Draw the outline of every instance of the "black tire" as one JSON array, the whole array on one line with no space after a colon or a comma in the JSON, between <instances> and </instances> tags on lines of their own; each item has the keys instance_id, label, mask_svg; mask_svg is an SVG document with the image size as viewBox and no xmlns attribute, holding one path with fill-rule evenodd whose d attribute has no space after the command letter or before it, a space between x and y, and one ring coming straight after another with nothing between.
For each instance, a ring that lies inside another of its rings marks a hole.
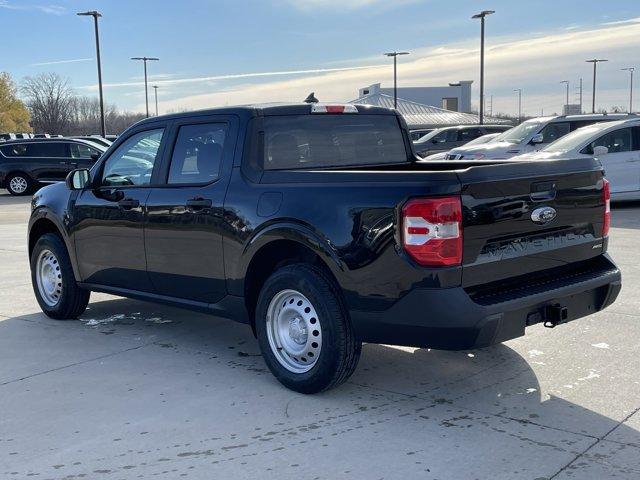
<instances>
[{"instance_id":1,"label":"black tire","mask_svg":"<svg viewBox=\"0 0 640 480\"><path fill-rule=\"evenodd\" d=\"M59 236L52 233L48 233L39 238L34 247L30 260L32 284L36 298L42 310L48 317L59 320L68 319L76 319L85 311L90 297L90 291L79 288L76 282L67 249ZM39 258L44 251L50 251L55 257L56 272L61 286L59 297L55 305L49 304L43 297L39 289L37 279L37 266Z\"/></svg>"},{"instance_id":2,"label":"black tire","mask_svg":"<svg viewBox=\"0 0 640 480\"><path fill-rule=\"evenodd\" d=\"M280 268L267 279L262 288L257 301L255 323L257 336L264 359L274 376L286 387L297 392L308 394L315 393L335 387L347 380L356 369L360 356L362 344L355 337L347 311L342 301L338 288L329 276L319 268L308 264L296 264ZM271 347L267 331L267 312L272 299L284 290L294 290L304 295L311 303L317 314L321 325L322 337L321 349L313 367L309 371L302 373L293 372L284 367L276 357Z\"/></svg>"},{"instance_id":3,"label":"black tire","mask_svg":"<svg viewBox=\"0 0 640 480\"><path fill-rule=\"evenodd\" d=\"M34 183L30 176L26 174L21 172L9 174L5 180L6 188L10 194L16 196L21 196L28 195L33 192L34 187ZM26 185L26 188L23 190L18 190L13 188L12 181L20 179L20 183Z\"/></svg>"}]
</instances>

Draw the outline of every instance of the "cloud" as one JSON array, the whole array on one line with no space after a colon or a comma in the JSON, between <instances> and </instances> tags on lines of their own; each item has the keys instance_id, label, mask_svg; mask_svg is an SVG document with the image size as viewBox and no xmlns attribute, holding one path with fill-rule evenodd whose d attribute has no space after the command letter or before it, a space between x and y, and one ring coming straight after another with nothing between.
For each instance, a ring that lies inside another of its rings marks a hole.
<instances>
[{"instance_id":1,"label":"cloud","mask_svg":"<svg viewBox=\"0 0 640 480\"><path fill-rule=\"evenodd\" d=\"M416 2L419 0L279 0L290 5L301 11L308 12L313 12L319 10L334 10L339 11L363 9L364 8L376 8L376 10L386 10L407 4Z\"/></svg>"},{"instance_id":2,"label":"cloud","mask_svg":"<svg viewBox=\"0 0 640 480\"><path fill-rule=\"evenodd\" d=\"M369 66L348 67L338 68L323 68L317 69L295 70L264 72L259 72L196 77L176 79L160 80L154 81L158 85L178 85L183 84L206 83L222 80L233 80L251 78L312 74L368 69L378 67L369 65ZM104 88L115 88L145 85L142 80L137 82L108 83L103 85ZM83 86L78 88L95 90L99 87L95 84L93 85Z\"/></svg>"},{"instance_id":3,"label":"cloud","mask_svg":"<svg viewBox=\"0 0 640 480\"><path fill-rule=\"evenodd\" d=\"M524 109L536 114L543 109L547 112L560 111L562 104L562 89L558 82L566 78L572 81L572 90L577 84L577 77L585 76L584 104L590 104L590 67L583 61L595 55L609 58L610 62L599 70L600 88L599 104L608 107L616 103L624 103L624 99L614 102L612 97L604 92L608 70L615 69L616 80L619 73L617 64L637 57L637 39L640 35L640 22L627 23L580 30L560 31L527 38L492 38L487 42L486 59L486 94L494 96L494 111L515 111L512 88L523 88ZM247 80L245 82L211 92L203 91L163 100L163 108L170 110L193 109L226 105L272 101L300 101L312 90L323 101L346 101L355 98L359 88L379 81L391 86L392 70L389 63L354 68L301 70L234 75L224 75L167 81L176 86L181 82L202 82L212 80ZM398 64L399 85L424 86L444 85L451 81L478 78L478 42L475 40L430 48L416 49ZM265 82L265 77L287 75L297 77ZM117 84L125 87L131 84Z\"/></svg>"},{"instance_id":4,"label":"cloud","mask_svg":"<svg viewBox=\"0 0 640 480\"><path fill-rule=\"evenodd\" d=\"M0 0L0 8L12 10L33 11L38 11L46 14L59 15L64 15L67 11L65 7L58 5L49 4L45 5L31 4L21 4L19 5L8 1L10 0Z\"/></svg>"},{"instance_id":5,"label":"cloud","mask_svg":"<svg viewBox=\"0 0 640 480\"><path fill-rule=\"evenodd\" d=\"M31 64L30 66L36 67L37 66L44 66L64 64L73 63L84 62L89 61L93 61L93 58L80 58L78 59L71 59L63 60L49 61Z\"/></svg>"}]
</instances>

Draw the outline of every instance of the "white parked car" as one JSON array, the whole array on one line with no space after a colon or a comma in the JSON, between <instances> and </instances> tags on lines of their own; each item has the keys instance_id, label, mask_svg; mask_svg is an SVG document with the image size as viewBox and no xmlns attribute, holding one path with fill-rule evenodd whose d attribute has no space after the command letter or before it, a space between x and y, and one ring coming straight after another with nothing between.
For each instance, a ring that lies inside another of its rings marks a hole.
<instances>
[{"instance_id":1,"label":"white parked car","mask_svg":"<svg viewBox=\"0 0 640 480\"><path fill-rule=\"evenodd\" d=\"M474 145L478 145L487 143L491 141L502 133L491 133L479 137L469 142L464 145L465 147ZM446 157L449 152L441 152L424 157L423 160L428 160L432 161L437 160L446 160Z\"/></svg>"},{"instance_id":2,"label":"white parked car","mask_svg":"<svg viewBox=\"0 0 640 480\"><path fill-rule=\"evenodd\" d=\"M543 160L566 159L584 157L595 157L600 160L605 170L605 174L610 183L612 200L640 200L640 117L626 120L595 124L581 128L561 138L539 151L512 157L516 159L528 160L537 159Z\"/></svg>"},{"instance_id":3,"label":"white parked car","mask_svg":"<svg viewBox=\"0 0 640 480\"><path fill-rule=\"evenodd\" d=\"M620 120L630 118L629 114L595 114L591 115L568 115L549 117L540 117L526 121L502 134L489 143L482 145L457 147L451 150L446 158L452 160L467 159L506 159L517 155L540 150L567 134L582 127L599 122Z\"/></svg>"}]
</instances>

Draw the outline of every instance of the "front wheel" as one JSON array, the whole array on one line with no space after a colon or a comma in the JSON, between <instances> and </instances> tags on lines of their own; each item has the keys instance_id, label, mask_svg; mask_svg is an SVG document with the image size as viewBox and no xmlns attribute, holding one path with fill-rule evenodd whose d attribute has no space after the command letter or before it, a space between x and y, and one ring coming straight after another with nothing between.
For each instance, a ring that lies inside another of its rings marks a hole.
<instances>
[{"instance_id":1,"label":"front wheel","mask_svg":"<svg viewBox=\"0 0 640 480\"><path fill-rule=\"evenodd\" d=\"M54 234L46 234L38 239L31 255L31 272L33 289L37 300L43 312L48 316L55 319L74 319L81 315L86 309L90 295L90 291L79 288L75 280L70 259L65 246L60 237Z\"/></svg>"},{"instance_id":2,"label":"front wheel","mask_svg":"<svg viewBox=\"0 0 640 480\"><path fill-rule=\"evenodd\" d=\"M308 264L296 264L280 268L268 278L259 295L256 311L256 331L263 356L270 370L284 386L301 393L314 393L334 387L346 381L355 370L360 356L361 344L355 337L345 308L334 283L322 270Z\"/></svg>"}]
</instances>

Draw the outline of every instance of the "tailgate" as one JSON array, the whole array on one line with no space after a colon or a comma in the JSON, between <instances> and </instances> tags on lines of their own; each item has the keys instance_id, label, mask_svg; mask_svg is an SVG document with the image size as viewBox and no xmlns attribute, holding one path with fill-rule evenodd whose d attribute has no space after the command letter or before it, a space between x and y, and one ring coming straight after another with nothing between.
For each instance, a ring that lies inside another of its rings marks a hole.
<instances>
[{"instance_id":1,"label":"tailgate","mask_svg":"<svg viewBox=\"0 0 640 480\"><path fill-rule=\"evenodd\" d=\"M589 159L521 162L473 167L458 173L462 186L463 226L463 286L468 287L562 266L597 256L603 252L602 232L604 211L602 168L597 160Z\"/></svg>"}]
</instances>

